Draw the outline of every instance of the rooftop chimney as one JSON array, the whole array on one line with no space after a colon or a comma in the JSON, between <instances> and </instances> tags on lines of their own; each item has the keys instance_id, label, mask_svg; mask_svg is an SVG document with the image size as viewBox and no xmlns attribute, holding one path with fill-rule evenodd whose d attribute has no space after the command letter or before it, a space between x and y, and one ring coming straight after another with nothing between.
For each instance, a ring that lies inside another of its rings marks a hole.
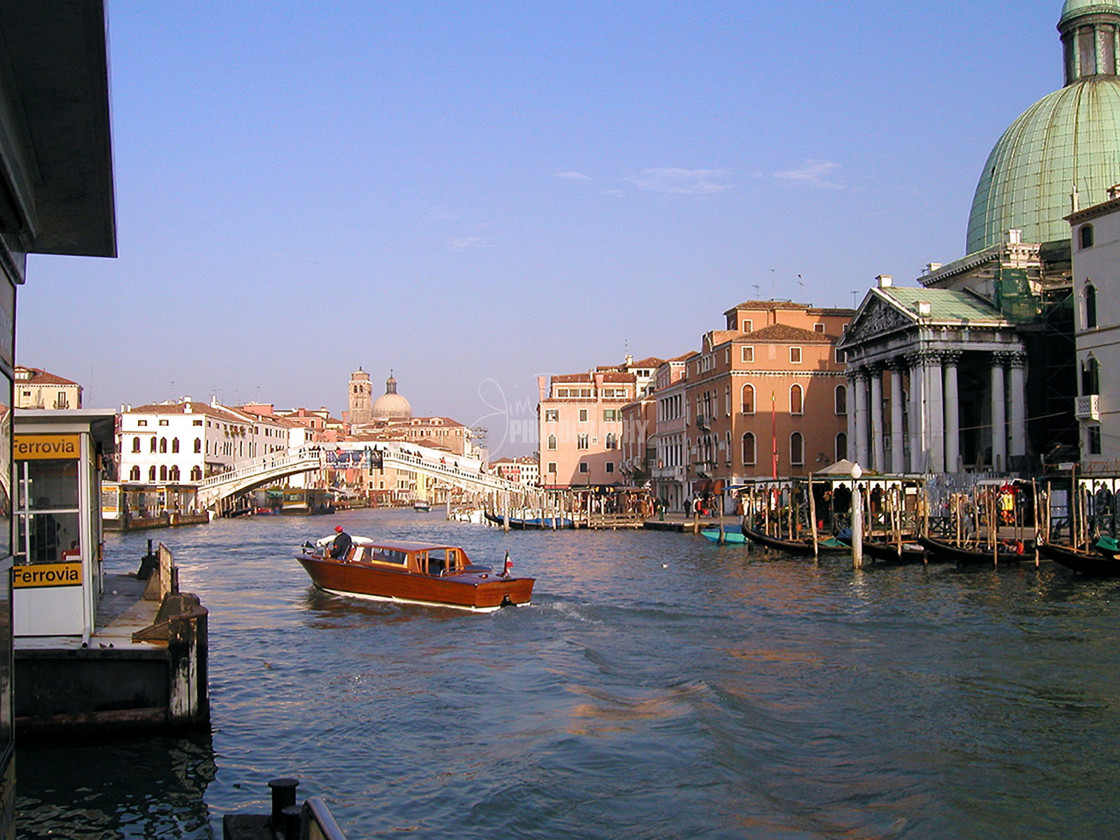
<instances>
[{"instance_id":1,"label":"rooftop chimney","mask_svg":"<svg viewBox=\"0 0 1120 840\"><path fill-rule=\"evenodd\" d=\"M878 288L890 288L893 284L893 276L889 275L878 275L876 278Z\"/></svg>"}]
</instances>

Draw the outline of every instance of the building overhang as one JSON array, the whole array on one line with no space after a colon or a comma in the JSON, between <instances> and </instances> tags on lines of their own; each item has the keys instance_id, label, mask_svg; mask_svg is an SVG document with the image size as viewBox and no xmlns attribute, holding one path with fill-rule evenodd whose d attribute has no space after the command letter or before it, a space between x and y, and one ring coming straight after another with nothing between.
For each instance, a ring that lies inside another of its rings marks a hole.
<instances>
[{"instance_id":1,"label":"building overhang","mask_svg":"<svg viewBox=\"0 0 1120 840\"><path fill-rule=\"evenodd\" d=\"M103 0L37 0L0 4L0 208L0 231L14 238L19 248L28 253L116 257L116 242L106 21Z\"/></svg>"}]
</instances>

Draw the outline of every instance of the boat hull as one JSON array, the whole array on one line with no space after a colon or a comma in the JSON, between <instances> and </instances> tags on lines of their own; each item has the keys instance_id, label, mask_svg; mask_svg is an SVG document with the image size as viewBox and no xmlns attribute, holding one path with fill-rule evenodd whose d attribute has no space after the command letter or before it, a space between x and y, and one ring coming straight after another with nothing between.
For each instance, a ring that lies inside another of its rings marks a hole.
<instances>
[{"instance_id":1,"label":"boat hull","mask_svg":"<svg viewBox=\"0 0 1120 840\"><path fill-rule=\"evenodd\" d=\"M1024 551L1023 553L1003 551L999 551L997 557L993 558L993 553L990 549L980 550L967 549L948 543L926 537L918 536L918 542L932 558L956 563L964 565L989 565L1018 564L1034 560L1033 552Z\"/></svg>"},{"instance_id":2,"label":"boat hull","mask_svg":"<svg viewBox=\"0 0 1120 840\"><path fill-rule=\"evenodd\" d=\"M1078 551L1068 547L1050 544L1041 544L1038 549L1043 556L1073 571L1092 577L1116 579L1120 577L1120 560L1111 559L1095 552Z\"/></svg>"},{"instance_id":3,"label":"boat hull","mask_svg":"<svg viewBox=\"0 0 1120 840\"><path fill-rule=\"evenodd\" d=\"M741 532L737 530L725 529L723 533L723 543L741 545L747 542L746 536ZM702 529L701 534L704 538L714 543L720 543L720 533L719 529Z\"/></svg>"},{"instance_id":4,"label":"boat hull","mask_svg":"<svg viewBox=\"0 0 1120 840\"><path fill-rule=\"evenodd\" d=\"M742 532L751 542L788 553L803 556L812 556L814 552L814 547L811 540L801 541L790 541L771 537L741 525ZM851 554L850 546L839 546L829 545L823 542L818 542L817 555L842 556Z\"/></svg>"},{"instance_id":5,"label":"boat hull","mask_svg":"<svg viewBox=\"0 0 1120 840\"><path fill-rule=\"evenodd\" d=\"M893 564L921 563L926 561L926 553L923 547L914 543L904 542L900 547L898 543L866 540L862 543L862 552L876 562Z\"/></svg>"},{"instance_id":6,"label":"boat hull","mask_svg":"<svg viewBox=\"0 0 1120 840\"><path fill-rule=\"evenodd\" d=\"M505 517L487 512L484 517L491 523L502 526L507 518L509 528L517 530L541 530L570 529L574 528L573 520L563 517L526 518L514 517Z\"/></svg>"},{"instance_id":7,"label":"boat hull","mask_svg":"<svg viewBox=\"0 0 1120 840\"><path fill-rule=\"evenodd\" d=\"M487 612L509 605L528 605L531 601L534 578L505 578L491 572L466 572L446 577L440 577L335 560L304 554L296 558L307 572L315 586L333 593L369 599L436 606Z\"/></svg>"}]
</instances>

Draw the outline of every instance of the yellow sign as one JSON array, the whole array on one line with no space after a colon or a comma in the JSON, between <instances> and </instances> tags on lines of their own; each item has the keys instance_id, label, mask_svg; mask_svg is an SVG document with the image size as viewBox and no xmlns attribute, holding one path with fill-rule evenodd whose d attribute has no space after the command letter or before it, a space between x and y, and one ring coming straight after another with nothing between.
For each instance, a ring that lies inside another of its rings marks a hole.
<instances>
[{"instance_id":1,"label":"yellow sign","mask_svg":"<svg viewBox=\"0 0 1120 840\"><path fill-rule=\"evenodd\" d=\"M82 584L82 565L80 561L71 563L18 565L13 566L13 588L23 588L62 586L73 586Z\"/></svg>"},{"instance_id":2,"label":"yellow sign","mask_svg":"<svg viewBox=\"0 0 1120 840\"><path fill-rule=\"evenodd\" d=\"M78 459L80 455L80 434L69 434L53 435L46 434L42 435L15 435L13 442L13 460L60 459Z\"/></svg>"}]
</instances>

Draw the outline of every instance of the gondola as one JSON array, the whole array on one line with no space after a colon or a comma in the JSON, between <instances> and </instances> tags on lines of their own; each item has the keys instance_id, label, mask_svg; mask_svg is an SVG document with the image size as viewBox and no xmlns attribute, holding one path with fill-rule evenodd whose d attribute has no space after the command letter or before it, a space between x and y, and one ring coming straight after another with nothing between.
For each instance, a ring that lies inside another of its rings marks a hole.
<instances>
[{"instance_id":1,"label":"gondola","mask_svg":"<svg viewBox=\"0 0 1120 840\"><path fill-rule=\"evenodd\" d=\"M926 551L930 558L968 565L1018 564L1027 561L1034 561L1034 554L1026 546L1020 543L1014 551L1001 546L995 558L991 548L982 548L970 549L919 535L918 542Z\"/></svg>"},{"instance_id":2,"label":"gondola","mask_svg":"<svg viewBox=\"0 0 1120 840\"><path fill-rule=\"evenodd\" d=\"M891 564L923 563L927 560L925 548L919 544L911 541L905 541L900 544L894 541L864 540L862 544L863 553L876 562Z\"/></svg>"},{"instance_id":3,"label":"gondola","mask_svg":"<svg viewBox=\"0 0 1120 840\"><path fill-rule=\"evenodd\" d=\"M1042 556L1076 572L1089 576L1101 578L1120 578L1120 560L1107 557L1097 551L1083 551L1067 546L1045 543L1039 545L1039 550Z\"/></svg>"},{"instance_id":4,"label":"gondola","mask_svg":"<svg viewBox=\"0 0 1120 840\"><path fill-rule=\"evenodd\" d=\"M785 540L767 535L748 528L742 524L741 530L745 537L756 544L788 553L805 556L812 556L814 552L813 539ZM817 540L817 555L851 555L851 545L831 537Z\"/></svg>"}]
</instances>

